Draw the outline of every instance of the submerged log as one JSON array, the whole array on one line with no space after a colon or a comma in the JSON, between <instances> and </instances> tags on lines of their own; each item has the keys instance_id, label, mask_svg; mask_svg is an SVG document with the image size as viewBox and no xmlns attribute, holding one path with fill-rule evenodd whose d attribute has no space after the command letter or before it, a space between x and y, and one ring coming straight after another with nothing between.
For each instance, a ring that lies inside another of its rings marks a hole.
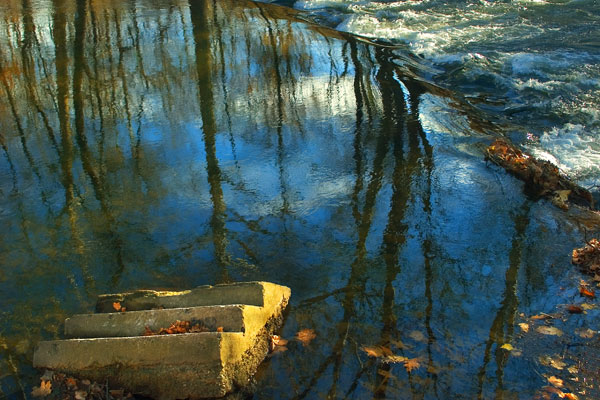
<instances>
[{"instance_id":1,"label":"submerged log","mask_svg":"<svg viewBox=\"0 0 600 400\"><path fill-rule=\"evenodd\" d=\"M535 198L548 197L553 204L562 209L567 211L570 202L592 209L594 205L593 198L590 192L574 183L564 176L555 165L547 161L538 159L522 151L504 139L497 139L485 151L486 159L500 166L519 179L525 182L525 193Z\"/></svg>"}]
</instances>

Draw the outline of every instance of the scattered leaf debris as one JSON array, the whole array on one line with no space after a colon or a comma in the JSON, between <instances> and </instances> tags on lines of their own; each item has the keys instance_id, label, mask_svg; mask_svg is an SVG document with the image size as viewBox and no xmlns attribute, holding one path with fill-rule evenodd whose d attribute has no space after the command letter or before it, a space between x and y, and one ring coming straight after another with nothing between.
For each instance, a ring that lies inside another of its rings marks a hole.
<instances>
[{"instance_id":1,"label":"scattered leaf debris","mask_svg":"<svg viewBox=\"0 0 600 400\"><path fill-rule=\"evenodd\" d=\"M595 280L600 279L600 240L593 238L588 241L584 247L575 249L572 252L572 263L579 266L584 272L593 275Z\"/></svg>"},{"instance_id":2,"label":"scattered leaf debris","mask_svg":"<svg viewBox=\"0 0 600 400\"><path fill-rule=\"evenodd\" d=\"M167 328L161 328L157 331L152 331L149 327L145 327L145 331L141 335L145 336L164 335L169 334L195 333L206 332L212 331L200 322L186 321L180 321L178 320L173 323ZM220 326L217 330L221 328L221 333L223 328Z\"/></svg>"},{"instance_id":3,"label":"scattered leaf debris","mask_svg":"<svg viewBox=\"0 0 600 400\"><path fill-rule=\"evenodd\" d=\"M101 384L85 379L81 379L61 373L51 371L47 369L40 379L41 382L39 387L34 387L31 393L32 397L49 397L50 399L99 400L115 400L132 399L133 395L122 389L112 388L108 387L107 384Z\"/></svg>"},{"instance_id":4,"label":"scattered leaf debris","mask_svg":"<svg viewBox=\"0 0 600 400\"><path fill-rule=\"evenodd\" d=\"M593 209L593 198L589 191L573 183L560 173L559 169L549 161L539 160L532 156L523 152L505 139L497 139L485 150L485 158L503 168L508 172L526 183L525 188L529 195L536 197L545 197L550 199L554 205L564 210L569 209L569 201Z\"/></svg>"}]
</instances>

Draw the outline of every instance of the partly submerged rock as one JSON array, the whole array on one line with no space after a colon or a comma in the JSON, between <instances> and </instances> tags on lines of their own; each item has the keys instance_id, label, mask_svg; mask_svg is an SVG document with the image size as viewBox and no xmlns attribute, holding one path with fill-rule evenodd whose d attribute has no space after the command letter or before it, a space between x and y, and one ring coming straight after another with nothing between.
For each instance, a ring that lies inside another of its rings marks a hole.
<instances>
[{"instance_id":1,"label":"partly submerged rock","mask_svg":"<svg viewBox=\"0 0 600 400\"><path fill-rule=\"evenodd\" d=\"M280 327L291 292L287 287L265 282L252 282L227 285L206 286L182 292L164 292L146 291L100 296L97 307L100 311L120 308L126 303L127 312L110 312L74 316L65 321L65 334L72 339L40 342L34 354L34 367L62 371L75 376L101 382L109 381L112 386L121 387L128 391L159 399L207 398L224 396L235 389L246 385L268 352L270 335ZM154 330L184 319L196 321L213 331L191 333L143 336L147 328Z\"/></svg>"}]
</instances>

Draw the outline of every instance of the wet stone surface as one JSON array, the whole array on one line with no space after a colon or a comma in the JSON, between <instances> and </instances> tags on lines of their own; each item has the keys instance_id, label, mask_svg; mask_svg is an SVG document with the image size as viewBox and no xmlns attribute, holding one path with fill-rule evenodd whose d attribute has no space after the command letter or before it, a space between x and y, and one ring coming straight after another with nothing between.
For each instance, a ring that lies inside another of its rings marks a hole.
<instances>
[{"instance_id":1,"label":"wet stone surface","mask_svg":"<svg viewBox=\"0 0 600 400\"><path fill-rule=\"evenodd\" d=\"M250 292L262 307L241 305L229 308L233 313L221 308L215 313L214 307L170 308L148 311L137 311L76 316L66 321L66 330L69 337L87 337L40 342L36 348L33 361L35 368L48 369L99 382L109 381L112 386L122 388L131 393L145 395L157 399L209 398L224 396L247 384L266 355L271 335L282 325L284 312L290 297L289 288L264 282L250 283L204 287L185 292L168 294L171 306L188 305L196 298L209 291L214 298L219 298L235 289L238 298L247 298ZM145 327L167 327L175 321L180 321L191 316L196 320L211 319L217 326L213 332L198 332L143 336ZM158 294L154 299L153 306L165 305ZM124 298L136 296L124 294ZM181 304L176 303L179 296ZM229 295L234 302L235 296ZM260 299L255 295L261 293Z\"/></svg>"}]
</instances>

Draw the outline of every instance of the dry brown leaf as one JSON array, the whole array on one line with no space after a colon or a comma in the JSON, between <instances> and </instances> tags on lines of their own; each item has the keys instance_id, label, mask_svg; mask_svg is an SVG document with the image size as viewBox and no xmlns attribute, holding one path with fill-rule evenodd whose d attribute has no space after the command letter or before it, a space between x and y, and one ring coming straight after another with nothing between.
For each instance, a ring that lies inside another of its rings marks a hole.
<instances>
[{"instance_id":1,"label":"dry brown leaf","mask_svg":"<svg viewBox=\"0 0 600 400\"><path fill-rule=\"evenodd\" d=\"M308 329L303 329L296 333L296 339L300 341L304 346L307 346L312 340L316 338L316 334L314 330L310 329L306 328Z\"/></svg>"},{"instance_id":2,"label":"dry brown leaf","mask_svg":"<svg viewBox=\"0 0 600 400\"><path fill-rule=\"evenodd\" d=\"M120 311L122 307L120 302L113 302L112 307L113 305L113 307L116 311Z\"/></svg>"},{"instance_id":3,"label":"dry brown leaf","mask_svg":"<svg viewBox=\"0 0 600 400\"><path fill-rule=\"evenodd\" d=\"M594 298L596 297L594 291L586 288L586 287L581 286L580 289L580 294L583 296L590 298Z\"/></svg>"},{"instance_id":4,"label":"dry brown leaf","mask_svg":"<svg viewBox=\"0 0 600 400\"><path fill-rule=\"evenodd\" d=\"M420 368L420 362L419 358L415 358L411 359L407 359L404 363L404 366L407 372L410 372L416 369Z\"/></svg>"},{"instance_id":5,"label":"dry brown leaf","mask_svg":"<svg viewBox=\"0 0 600 400\"><path fill-rule=\"evenodd\" d=\"M551 315L545 314L538 314L540 315L535 315L529 318L532 320L542 320L551 319L552 317Z\"/></svg>"},{"instance_id":6,"label":"dry brown leaf","mask_svg":"<svg viewBox=\"0 0 600 400\"><path fill-rule=\"evenodd\" d=\"M383 351L381 346L362 346L361 349L362 350L367 353L368 356L373 357L383 357L384 355Z\"/></svg>"},{"instance_id":7,"label":"dry brown leaf","mask_svg":"<svg viewBox=\"0 0 600 400\"><path fill-rule=\"evenodd\" d=\"M526 333L529 331L529 325L526 323L519 323L519 326L522 331Z\"/></svg>"},{"instance_id":8,"label":"dry brown leaf","mask_svg":"<svg viewBox=\"0 0 600 400\"><path fill-rule=\"evenodd\" d=\"M567 311L572 314L580 314L584 312L584 310L581 306L577 305L568 305L567 307Z\"/></svg>"},{"instance_id":9,"label":"dry brown leaf","mask_svg":"<svg viewBox=\"0 0 600 400\"><path fill-rule=\"evenodd\" d=\"M563 332L557 328L556 327L546 326L539 326L536 330L536 331L545 335L549 335L562 336Z\"/></svg>"},{"instance_id":10,"label":"dry brown leaf","mask_svg":"<svg viewBox=\"0 0 600 400\"><path fill-rule=\"evenodd\" d=\"M547 378L548 382L555 387L560 388L562 388L564 385L564 381L561 379L554 376L551 376Z\"/></svg>"},{"instance_id":11,"label":"dry brown leaf","mask_svg":"<svg viewBox=\"0 0 600 400\"><path fill-rule=\"evenodd\" d=\"M597 306L595 304L583 303L582 302L581 307L585 310L589 310L587 311L597 308Z\"/></svg>"},{"instance_id":12,"label":"dry brown leaf","mask_svg":"<svg viewBox=\"0 0 600 400\"><path fill-rule=\"evenodd\" d=\"M216 332L224 332L224 328L221 326L220 326L216 328Z\"/></svg>"},{"instance_id":13,"label":"dry brown leaf","mask_svg":"<svg viewBox=\"0 0 600 400\"><path fill-rule=\"evenodd\" d=\"M579 400L578 396L573 393L565 393L565 398L569 400Z\"/></svg>"},{"instance_id":14,"label":"dry brown leaf","mask_svg":"<svg viewBox=\"0 0 600 400\"><path fill-rule=\"evenodd\" d=\"M41 380L40 387L34 387L31 393L33 397L41 397L50 395L52 390L51 389L52 386L50 381Z\"/></svg>"}]
</instances>

